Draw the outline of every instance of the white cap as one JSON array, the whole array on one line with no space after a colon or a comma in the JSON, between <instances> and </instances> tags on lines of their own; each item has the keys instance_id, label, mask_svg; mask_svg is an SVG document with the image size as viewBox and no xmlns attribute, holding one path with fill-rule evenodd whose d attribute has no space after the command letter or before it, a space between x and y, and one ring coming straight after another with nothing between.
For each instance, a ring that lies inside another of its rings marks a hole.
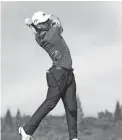
<instances>
[{"instance_id":1,"label":"white cap","mask_svg":"<svg viewBox=\"0 0 122 140\"><path fill-rule=\"evenodd\" d=\"M46 13L39 11L37 13L36 11L32 17L32 21L34 25L37 25L38 23L42 23L47 21L50 17L52 15L47 15Z\"/></svg>"}]
</instances>

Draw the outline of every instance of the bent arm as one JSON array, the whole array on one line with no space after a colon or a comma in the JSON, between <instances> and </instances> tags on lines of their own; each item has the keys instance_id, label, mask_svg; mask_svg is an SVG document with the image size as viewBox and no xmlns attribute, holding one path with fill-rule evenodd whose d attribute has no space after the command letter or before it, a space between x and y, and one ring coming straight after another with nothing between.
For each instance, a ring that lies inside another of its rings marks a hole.
<instances>
[{"instance_id":1,"label":"bent arm","mask_svg":"<svg viewBox=\"0 0 122 140\"><path fill-rule=\"evenodd\" d=\"M47 33L44 39L46 41L51 42L51 43L56 41L56 40L60 38L63 31L63 29L60 21L58 17L52 16L51 15L50 19L52 22L51 23L51 27L49 31Z\"/></svg>"}]
</instances>

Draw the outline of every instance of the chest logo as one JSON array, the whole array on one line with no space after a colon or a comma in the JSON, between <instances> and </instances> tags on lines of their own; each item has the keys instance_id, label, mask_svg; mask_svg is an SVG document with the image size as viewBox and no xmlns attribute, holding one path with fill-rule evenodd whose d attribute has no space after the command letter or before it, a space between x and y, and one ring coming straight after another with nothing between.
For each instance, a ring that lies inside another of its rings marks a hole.
<instances>
[{"instance_id":1,"label":"chest logo","mask_svg":"<svg viewBox=\"0 0 122 140\"><path fill-rule=\"evenodd\" d=\"M56 50L51 54L53 60L59 60L61 57L62 56L60 52Z\"/></svg>"}]
</instances>

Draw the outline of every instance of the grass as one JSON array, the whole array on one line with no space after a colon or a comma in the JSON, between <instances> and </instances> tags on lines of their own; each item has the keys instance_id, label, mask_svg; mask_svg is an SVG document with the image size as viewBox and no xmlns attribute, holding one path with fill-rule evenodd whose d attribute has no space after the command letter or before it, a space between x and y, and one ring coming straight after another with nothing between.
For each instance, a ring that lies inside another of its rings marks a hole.
<instances>
[{"instance_id":1,"label":"grass","mask_svg":"<svg viewBox=\"0 0 122 140\"><path fill-rule=\"evenodd\" d=\"M88 129L86 129L78 134L79 138L79 140L122 140L122 123L120 124L121 123L114 125L116 126L109 127L102 129L102 126L101 128L95 127L93 126ZM34 133L33 138L34 136L34 140L69 140L68 136L68 132L66 131L62 131L62 129L54 129L53 127L49 129L41 129L44 131L40 131L40 129L36 129L38 130ZM5 131L1 133L1 140L20 140L20 138L17 131L15 132L9 132L11 131L7 132Z\"/></svg>"},{"instance_id":2,"label":"grass","mask_svg":"<svg viewBox=\"0 0 122 140\"><path fill-rule=\"evenodd\" d=\"M79 133L79 140L122 140L122 130L109 129L105 130L94 128L93 128L89 130L85 130L84 132ZM49 132L42 136L43 135L38 136L40 135L36 132L34 135L34 139L37 140L68 140L68 134L66 133L56 133L53 131L51 131ZM19 135L16 133L7 133L3 132L2 134L1 132L1 140L20 140Z\"/></svg>"}]
</instances>

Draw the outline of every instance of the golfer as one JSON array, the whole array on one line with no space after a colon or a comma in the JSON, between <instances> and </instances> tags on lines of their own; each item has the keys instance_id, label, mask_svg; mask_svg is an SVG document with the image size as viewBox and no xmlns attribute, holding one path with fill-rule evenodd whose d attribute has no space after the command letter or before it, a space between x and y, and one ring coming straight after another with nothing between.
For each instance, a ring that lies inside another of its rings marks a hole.
<instances>
[{"instance_id":1,"label":"golfer","mask_svg":"<svg viewBox=\"0 0 122 140\"><path fill-rule=\"evenodd\" d=\"M26 25L30 27L34 33L36 41L39 45L42 48L47 52L53 63L51 67L46 73L48 89L47 94L47 96L45 100L39 107L32 116L28 122L28 123L20 127L19 128L19 133L21 137L21 140L33 140L32 136L33 134L36 130L44 117L56 106L60 99L62 99L64 106L66 114L68 128L69 136L69 140L78 140L77 137L77 110L76 89L76 84L72 66L72 60L70 52L68 47L62 36L63 29L60 21L59 18L53 15L49 15L43 12L39 11L37 13L36 11L32 17L32 20L28 19L25 20Z\"/></svg>"}]
</instances>

